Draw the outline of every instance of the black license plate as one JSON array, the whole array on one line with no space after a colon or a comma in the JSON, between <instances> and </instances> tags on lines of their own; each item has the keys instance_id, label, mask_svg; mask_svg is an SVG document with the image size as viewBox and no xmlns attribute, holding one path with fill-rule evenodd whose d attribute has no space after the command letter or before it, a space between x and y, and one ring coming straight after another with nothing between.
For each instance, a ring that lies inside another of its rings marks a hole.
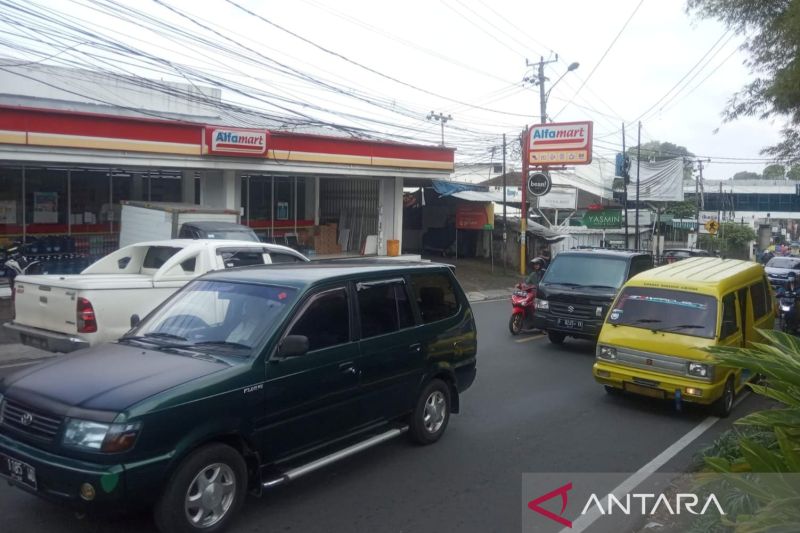
<instances>
[{"instance_id":1,"label":"black license plate","mask_svg":"<svg viewBox=\"0 0 800 533\"><path fill-rule=\"evenodd\" d=\"M0 475L24 485L33 489L37 489L37 481L35 468L22 461L15 459L0 453Z\"/></svg>"},{"instance_id":2,"label":"black license plate","mask_svg":"<svg viewBox=\"0 0 800 533\"><path fill-rule=\"evenodd\" d=\"M24 334L22 334L20 339L22 344L30 346L41 349L47 349L47 340L42 338L32 336Z\"/></svg>"},{"instance_id":3,"label":"black license plate","mask_svg":"<svg viewBox=\"0 0 800 533\"><path fill-rule=\"evenodd\" d=\"M582 320L558 318L557 323L558 326L570 329L583 329L584 325Z\"/></svg>"}]
</instances>

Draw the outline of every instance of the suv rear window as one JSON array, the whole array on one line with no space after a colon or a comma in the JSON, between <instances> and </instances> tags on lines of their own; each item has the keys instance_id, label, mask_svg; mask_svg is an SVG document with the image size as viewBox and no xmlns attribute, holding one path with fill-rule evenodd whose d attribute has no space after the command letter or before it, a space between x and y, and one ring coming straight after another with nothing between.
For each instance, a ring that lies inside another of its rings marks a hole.
<instances>
[{"instance_id":1,"label":"suv rear window","mask_svg":"<svg viewBox=\"0 0 800 533\"><path fill-rule=\"evenodd\" d=\"M711 296L674 290L633 287L627 287L622 292L608 316L607 322L614 325L624 325L640 328L708 338L713 338L715 334L717 304L715 299Z\"/></svg>"},{"instance_id":2,"label":"suv rear window","mask_svg":"<svg viewBox=\"0 0 800 533\"><path fill-rule=\"evenodd\" d=\"M542 284L566 284L572 286L583 286L619 289L625 280L628 267L625 258L582 255L558 254L548 268L542 280Z\"/></svg>"},{"instance_id":3,"label":"suv rear window","mask_svg":"<svg viewBox=\"0 0 800 533\"><path fill-rule=\"evenodd\" d=\"M444 272L434 274L416 274L411 276L411 286L424 323L430 323L453 316L458 312L459 306L450 278Z\"/></svg>"}]
</instances>

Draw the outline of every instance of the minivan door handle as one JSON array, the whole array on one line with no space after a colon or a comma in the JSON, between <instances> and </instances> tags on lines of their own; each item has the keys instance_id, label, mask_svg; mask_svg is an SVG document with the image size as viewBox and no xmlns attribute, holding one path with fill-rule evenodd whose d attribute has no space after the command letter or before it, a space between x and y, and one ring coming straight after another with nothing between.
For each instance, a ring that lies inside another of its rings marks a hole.
<instances>
[{"instance_id":1,"label":"minivan door handle","mask_svg":"<svg viewBox=\"0 0 800 533\"><path fill-rule=\"evenodd\" d=\"M421 352L422 348L422 347L421 343L414 343L409 346L409 349L413 352L417 353Z\"/></svg>"},{"instance_id":2,"label":"minivan door handle","mask_svg":"<svg viewBox=\"0 0 800 533\"><path fill-rule=\"evenodd\" d=\"M339 370L343 373L354 375L358 375L358 371L355 367L353 362L347 362L339 364Z\"/></svg>"}]
</instances>

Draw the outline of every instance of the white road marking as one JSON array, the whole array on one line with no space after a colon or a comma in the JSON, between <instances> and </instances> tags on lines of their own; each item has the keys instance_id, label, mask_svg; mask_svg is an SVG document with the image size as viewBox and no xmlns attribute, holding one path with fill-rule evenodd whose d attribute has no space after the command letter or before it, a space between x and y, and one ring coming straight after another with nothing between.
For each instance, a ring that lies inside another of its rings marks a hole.
<instances>
[{"instance_id":1,"label":"white road marking","mask_svg":"<svg viewBox=\"0 0 800 533\"><path fill-rule=\"evenodd\" d=\"M539 334L524 338L517 340L513 342L519 343L523 343L543 338L546 335L542 334Z\"/></svg>"},{"instance_id":2,"label":"white road marking","mask_svg":"<svg viewBox=\"0 0 800 533\"><path fill-rule=\"evenodd\" d=\"M670 460L687 447L696 439L721 419L715 416L709 416L678 440L624 481L609 493L620 499L635 488ZM572 533L584 531L603 515L594 507L591 512L581 516L573 522L572 528L564 528L560 533ZM748 389L739 398L733 406L737 406L750 394Z\"/></svg>"}]
</instances>

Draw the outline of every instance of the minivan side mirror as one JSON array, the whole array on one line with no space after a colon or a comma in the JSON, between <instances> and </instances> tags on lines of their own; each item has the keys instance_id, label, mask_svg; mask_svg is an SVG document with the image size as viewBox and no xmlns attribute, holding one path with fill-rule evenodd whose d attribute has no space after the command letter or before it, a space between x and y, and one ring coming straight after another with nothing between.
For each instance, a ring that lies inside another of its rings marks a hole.
<instances>
[{"instance_id":1,"label":"minivan side mirror","mask_svg":"<svg viewBox=\"0 0 800 533\"><path fill-rule=\"evenodd\" d=\"M308 337L301 335L288 335L280 342L277 353L277 357L284 358L293 357L305 355L309 349L309 342Z\"/></svg>"},{"instance_id":2,"label":"minivan side mirror","mask_svg":"<svg viewBox=\"0 0 800 533\"><path fill-rule=\"evenodd\" d=\"M140 322L140 318L138 314L132 314L130 318L130 325L131 329L135 328Z\"/></svg>"}]
</instances>

